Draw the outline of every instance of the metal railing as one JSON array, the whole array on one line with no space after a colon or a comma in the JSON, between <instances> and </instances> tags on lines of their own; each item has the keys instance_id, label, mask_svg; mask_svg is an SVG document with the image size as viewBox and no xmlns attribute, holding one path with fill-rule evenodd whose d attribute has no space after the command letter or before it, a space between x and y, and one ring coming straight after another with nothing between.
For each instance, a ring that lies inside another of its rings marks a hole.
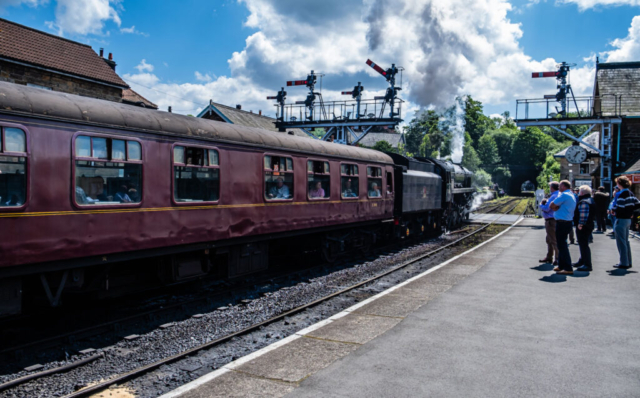
<instances>
[{"instance_id":1,"label":"metal railing","mask_svg":"<svg viewBox=\"0 0 640 398\"><path fill-rule=\"evenodd\" d=\"M316 102L313 111L313 119L309 119L310 114L308 108L303 104L298 103L294 104L286 104L284 108L284 122L309 122L328 121L363 120L389 119L390 105L382 98L377 99L360 100L359 116L358 111L357 100L331 101L327 102L321 101ZM394 108L393 112L396 118L401 118L402 99L396 99L394 102Z\"/></svg>"},{"instance_id":2,"label":"metal railing","mask_svg":"<svg viewBox=\"0 0 640 398\"><path fill-rule=\"evenodd\" d=\"M609 117L631 115L636 115L640 113L640 96L634 96L609 94L600 96L590 96L567 98L567 112L570 118L585 117L592 117L599 118L604 116ZM554 98L537 98L535 99L520 99L516 100L516 120L547 119L554 119L561 118L560 103Z\"/></svg>"}]
</instances>

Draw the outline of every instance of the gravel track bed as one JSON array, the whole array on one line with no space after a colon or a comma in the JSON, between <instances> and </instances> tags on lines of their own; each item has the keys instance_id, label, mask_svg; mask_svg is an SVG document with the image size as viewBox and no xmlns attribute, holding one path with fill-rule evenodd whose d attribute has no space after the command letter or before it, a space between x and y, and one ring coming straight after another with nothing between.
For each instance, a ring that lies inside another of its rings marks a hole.
<instances>
[{"instance_id":1,"label":"gravel track bed","mask_svg":"<svg viewBox=\"0 0 640 398\"><path fill-rule=\"evenodd\" d=\"M172 328L154 330L134 340L122 340L111 346L100 348L96 351L104 353L104 358L68 372L38 379L0 393L0 397L57 397L66 395L86 386L184 351L243 329L377 275L404 261L418 256L459 238L454 234L435 239L334 272L268 293L245 304L229 306L204 314L199 318L192 318L177 322ZM296 332L417 274L464 250L505 228L491 225L488 230L471 239L469 243L458 245L391 274L373 283L327 301L284 320L263 327L258 330L169 365L165 365L139 379L125 383L127 388L142 397L155 397L228 363ZM67 360L47 363L42 370L58 367L86 357L82 355L70 355ZM23 371L15 374L0 376L0 384L30 373Z\"/></svg>"}]
</instances>

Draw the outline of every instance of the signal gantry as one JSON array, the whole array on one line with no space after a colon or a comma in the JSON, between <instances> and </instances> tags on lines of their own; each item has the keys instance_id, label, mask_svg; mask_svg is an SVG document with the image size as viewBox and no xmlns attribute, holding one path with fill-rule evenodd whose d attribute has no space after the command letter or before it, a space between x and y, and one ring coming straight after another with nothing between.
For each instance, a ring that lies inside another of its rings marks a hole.
<instances>
[{"instance_id":1,"label":"signal gantry","mask_svg":"<svg viewBox=\"0 0 640 398\"><path fill-rule=\"evenodd\" d=\"M324 102L321 92L314 90L319 78L324 76L313 71L303 80L297 80L287 81L287 87L306 86L309 91L305 100L289 104L284 103L287 94L283 87L276 96L270 96L266 99L276 100L278 109L275 125L281 132L293 128L301 129L311 137L342 144L354 145L361 141L373 128L378 127L395 128L401 121L401 105L403 101L397 96L402 87L396 87L396 75L404 69L393 64L386 70L368 59L367 64L383 76L389 84L384 96L377 97L367 100L362 99L364 88L360 82L350 91L343 91L342 95L352 95L352 100ZM321 136L313 133L321 129L325 130ZM389 112L385 113L388 105Z\"/></svg>"}]
</instances>

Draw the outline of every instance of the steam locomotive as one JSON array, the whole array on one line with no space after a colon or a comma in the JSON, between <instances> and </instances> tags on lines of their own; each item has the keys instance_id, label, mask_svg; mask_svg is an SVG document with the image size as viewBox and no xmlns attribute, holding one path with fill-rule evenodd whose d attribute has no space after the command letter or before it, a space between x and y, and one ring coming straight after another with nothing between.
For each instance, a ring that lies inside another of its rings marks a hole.
<instances>
[{"instance_id":1,"label":"steam locomotive","mask_svg":"<svg viewBox=\"0 0 640 398\"><path fill-rule=\"evenodd\" d=\"M171 284L209 275L232 278L268 269L270 255L300 248L315 250L331 261L345 252L367 250L382 241L410 236L436 236L459 226L468 213L473 198L472 173L458 165L431 158L413 158L180 115L111 102L0 82L0 316L21 313L24 303L38 296L55 307L75 293L109 296L149 286Z\"/></svg>"}]
</instances>

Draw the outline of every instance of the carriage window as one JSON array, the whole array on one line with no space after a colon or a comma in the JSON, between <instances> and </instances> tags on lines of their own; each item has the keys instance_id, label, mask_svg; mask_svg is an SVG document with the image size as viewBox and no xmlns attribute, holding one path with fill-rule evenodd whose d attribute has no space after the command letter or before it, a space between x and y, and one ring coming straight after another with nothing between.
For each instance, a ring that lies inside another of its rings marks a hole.
<instances>
[{"instance_id":1,"label":"carriage window","mask_svg":"<svg viewBox=\"0 0 640 398\"><path fill-rule=\"evenodd\" d=\"M279 156L273 156L267 155L264 159L265 187L265 198L268 200L287 200L293 198L293 163L292 158L288 158Z\"/></svg>"},{"instance_id":2,"label":"carriage window","mask_svg":"<svg viewBox=\"0 0 640 398\"><path fill-rule=\"evenodd\" d=\"M309 199L321 199L330 197L330 175L329 162L319 161L310 161L308 163L308 195Z\"/></svg>"},{"instance_id":3,"label":"carriage window","mask_svg":"<svg viewBox=\"0 0 640 398\"><path fill-rule=\"evenodd\" d=\"M134 141L127 141L102 137L78 136L75 141L75 197L77 205L105 205L136 204L141 202L142 196L142 176L141 147L139 143ZM131 147L137 148L137 152L131 151Z\"/></svg>"},{"instance_id":4,"label":"carriage window","mask_svg":"<svg viewBox=\"0 0 640 398\"><path fill-rule=\"evenodd\" d=\"M350 164L341 164L341 194L342 198L359 198L359 174L358 165Z\"/></svg>"},{"instance_id":5,"label":"carriage window","mask_svg":"<svg viewBox=\"0 0 640 398\"><path fill-rule=\"evenodd\" d=\"M173 151L174 155L173 161L174 165L174 200L179 203L191 203L214 202L219 201L219 186L220 174L218 158L219 158L218 151L214 149L192 147L176 146Z\"/></svg>"},{"instance_id":6,"label":"carriage window","mask_svg":"<svg viewBox=\"0 0 640 398\"><path fill-rule=\"evenodd\" d=\"M387 172L386 175L387 187L386 189L387 195L393 195L393 181L392 174L391 172Z\"/></svg>"},{"instance_id":7,"label":"carriage window","mask_svg":"<svg viewBox=\"0 0 640 398\"><path fill-rule=\"evenodd\" d=\"M368 178L367 183L368 196L371 198L377 198L381 197L382 181L382 173L381 168L377 167L367 167L367 174Z\"/></svg>"},{"instance_id":8,"label":"carriage window","mask_svg":"<svg viewBox=\"0 0 640 398\"><path fill-rule=\"evenodd\" d=\"M0 132L0 208L15 207L22 206L26 200L26 135L21 129L5 127Z\"/></svg>"}]
</instances>

